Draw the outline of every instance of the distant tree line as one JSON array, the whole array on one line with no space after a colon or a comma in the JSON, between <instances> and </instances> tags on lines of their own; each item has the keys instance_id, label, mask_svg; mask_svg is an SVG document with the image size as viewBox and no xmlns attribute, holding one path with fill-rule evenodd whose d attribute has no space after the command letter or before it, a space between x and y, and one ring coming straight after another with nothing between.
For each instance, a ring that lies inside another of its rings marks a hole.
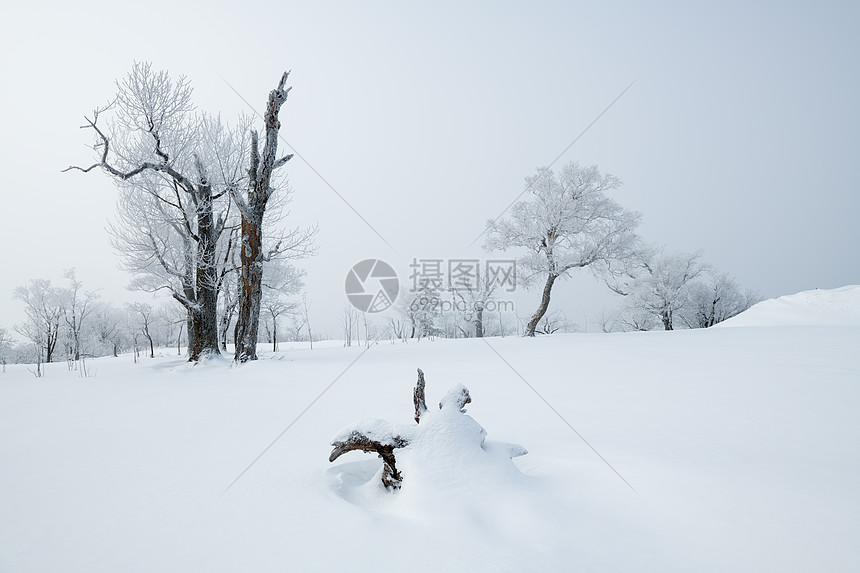
<instances>
[{"instance_id":1,"label":"distant tree line","mask_svg":"<svg viewBox=\"0 0 860 573\"><path fill-rule=\"evenodd\" d=\"M186 354L188 346L187 314L182 307L167 299L155 305L141 302L128 303L118 306L101 300L98 291L85 289L73 268L64 272L65 284L58 286L46 279L32 279L14 290L13 297L22 306L27 319L9 329L0 327L0 365L21 363L35 365L34 374L41 376L43 363L67 362L73 367L85 359L130 353L135 361L156 356L156 350L176 355ZM268 272L261 307L264 311L261 321L265 340L277 347L279 326L283 327L279 340L308 340L310 336L307 317L307 304L289 301L301 285L298 270L288 265ZM235 318L225 317L224 336L219 339L220 349L227 352L229 326L235 326ZM225 298L236 300L236 282L231 289L224 285Z\"/></svg>"}]
</instances>

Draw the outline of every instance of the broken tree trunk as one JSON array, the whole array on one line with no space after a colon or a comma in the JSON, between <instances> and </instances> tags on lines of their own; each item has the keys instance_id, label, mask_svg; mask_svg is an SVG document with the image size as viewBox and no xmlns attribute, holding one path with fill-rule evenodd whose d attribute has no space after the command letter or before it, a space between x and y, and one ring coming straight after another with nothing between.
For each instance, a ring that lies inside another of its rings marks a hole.
<instances>
[{"instance_id":1,"label":"broken tree trunk","mask_svg":"<svg viewBox=\"0 0 860 573\"><path fill-rule=\"evenodd\" d=\"M234 332L235 352L235 361L243 363L257 358L256 350L260 315L260 305L262 293L263 262L276 253L264 254L262 246L264 216L267 204L275 190L272 186L273 173L293 158L292 154L277 158L278 137L281 124L278 117L282 104L286 101L290 88L284 87L290 72L284 72L277 88L270 92L264 120L266 131L262 156L259 149L258 134L252 130L247 196L243 196L237 188L231 188L231 195L241 214L241 228L242 238L240 280L237 321Z\"/></svg>"},{"instance_id":2,"label":"broken tree trunk","mask_svg":"<svg viewBox=\"0 0 860 573\"><path fill-rule=\"evenodd\" d=\"M427 411L425 396L425 382L423 372L419 367L418 372L418 379L413 394L413 398L415 409L415 414L414 418L416 423L420 423L420 418L423 413Z\"/></svg>"},{"instance_id":3,"label":"broken tree trunk","mask_svg":"<svg viewBox=\"0 0 860 573\"><path fill-rule=\"evenodd\" d=\"M394 453L394 448L402 448L408 444L408 440L393 432L393 426L385 427L386 423L382 421L376 421L376 428L353 429L344 435L332 442L333 450L329 458L330 463L334 461L343 454L350 451L359 450L366 452L376 452L383 461L382 483L388 489L400 489L402 477L396 466L396 459Z\"/></svg>"},{"instance_id":4,"label":"broken tree trunk","mask_svg":"<svg viewBox=\"0 0 860 573\"><path fill-rule=\"evenodd\" d=\"M413 391L414 417L417 424L424 418L425 424L418 426L399 426L383 420L366 420L344 429L332 442L333 449L328 460L332 462L345 453L352 451L375 452L383 460L382 483L388 490L395 490L401 487L403 476L397 466L395 451L420 442L419 436L423 432L437 432L440 427L440 421L449 420L450 415L465 414L464 406L472 401L468 389L461 384L455 385L442 399L439 404L441 418L431 418L437 412L429 412L426 405L424 372L418 368L418 379ZM475 433L465 437L466 442L472 440L486 451L484 440L485 432L476 422L471 421ZM526 454L526 450L519 446L503 445L510 457Z\"/></svg>"}]
</instances>

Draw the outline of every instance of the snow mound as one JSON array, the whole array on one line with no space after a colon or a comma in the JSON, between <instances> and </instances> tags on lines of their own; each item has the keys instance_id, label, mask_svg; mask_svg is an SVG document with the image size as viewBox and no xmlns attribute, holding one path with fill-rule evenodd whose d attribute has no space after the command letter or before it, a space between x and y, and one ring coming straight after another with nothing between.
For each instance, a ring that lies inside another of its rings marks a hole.
<instances>
[{"instance_id":1,"label":"snow mound","mask_svg":"<svg viewBox=\"0 0 860 573\"><path fill-rule=\"evenodd\" d=\"M472 401L468 389L462 384L455 385L440 401L438 410L426 407L422 372L419 368L419 381L414 392L417 424L399 425L376 419L367 419L342 429L332 441L333 450L329 458L331 463L347 452L359 450L377 454L383 461L383 468L373 474L373 485L369 486L378 489L399 490L403 484L404 494L425 497L441 492L446 496L451 490L469 492L479 486L485 490L496 485L509 483L523 476L510 459L529 453L521 445L487 441L485 429L466 412L465 405ZM347 500L369 498L373 496L349 490L348 480L362 489L369 480L356 479L356 469L370 477L367 467L357 468L352 463L333 482L334 488Z\"/></svg>"},{"instance_id":2,"label":"snow mound","mask_svg":"<svg viewBox=\"0 0 860 573\"><path fill-rule=\"evenodd\" d=\"M741 314L725 321L717 326L736 327L761 326L799 326L860 325L860 285L851 285L834 289L817 289L779 297L760 302Z\"/></svg>"}]
</instances>

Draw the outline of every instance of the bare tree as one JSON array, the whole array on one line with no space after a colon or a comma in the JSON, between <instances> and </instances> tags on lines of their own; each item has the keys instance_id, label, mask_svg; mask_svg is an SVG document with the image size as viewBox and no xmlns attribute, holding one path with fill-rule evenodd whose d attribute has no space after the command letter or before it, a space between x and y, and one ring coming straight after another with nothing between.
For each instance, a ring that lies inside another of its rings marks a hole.
<instances>
[{"instance_id":1,"label":"bare tree","mask_svg":"<svg viewBox=\"0 0 860 573\"><path fill-rule=\"evenodd\" d=\"M67 269L63 275L70 281L69 287L61 291L64 320L68 328L72 356L76 362L81 359L81 349L85 324L93 310L94 303L98 296L95 291L83 291L83 284L77 279L75 269Z\"/></svg>"},{"instance_id":2,"label":"bare tree","mask_svg":"<svg viewBox=\"0 0 860 573\"><path fill-rule=\"evenodd\" d=\"M431 284L425 284L414 290L401 289L392 307L394 316L389 323L399 333L402 340L413 339L419 339L444 334L445 330L443 322L442 310L445 303L444 292L436 286Z\"/></svg>"},{"instance_id":3,"label":"bare tree","mask_svg":"<svg viewBox=\"0 0 860 573\"><path fill-rule=\"evenodd\" d=\"M313 332L309 316L309 305L306 293L302 298L302 302L299 307L299 315L301 318L301 323L297 327L297 336L303 326L307 328L310 349L313 349Z\"/></svg>"},{"instance_id":4,"label":"bare tree","mask_svg":"<svg viewBox=\"0 0 860 573\"><path fill-rule=\"evenodd\" d=\"M187 314L175 305L170 305L164 304L159 308L158 315L159 320L168 330L167 337L172 344L175 340L177 351L177 355L181 355L181 350L185 331Z\"/></svg>"},{"instance_id":5,"label":"bare tree","mask_svg":"<svg viewBox=\"0 0 860 573\"><path fill-rule=\"evenodd\" d=\"M107 352L117 357L120 350L124 348L127 343L127 339L123 325L123 317L120 311L119 311L109 304L103 303L98 303L93 305L92 318L92 326L97 342L107 348Z\"/></svg>"},{"instance_id":6,"label":"bare tree","mask_svg":"<svg viewBox=\"0 0 860 573\"><path fill-rule=\"evenodd\" d=\"M355 308L350 305L344 307L341 316L341 321L343 329L343 334L344 346L352 346L353 329L355 328L355 324L357 320Z\"/></svg>"},{"instance_id":7,"label":"bare tree","mask_svg":"<svg viewBox=\"0 0 860 573\"><path fill-rule=\"evenodd\" d=\"M126 305L130 316L129 323L134 332L139 334L146 338L149 343L150 349L150 358L154 358L154 341L153 337L154 323L154 318L152 306L146 303L130 303Z\"/></svg>"},{"instance_id":8,"label":"bare tree","mask_svg":"<svg viewBox=\"0 0 860 573\"><path fill-rule=\"evenodd\" d=\"M230 244L229 192L243 184L246 174L241 164L246 142L243 127L231 128L216 118L195 112L191 99L191 86L184 77L174 82L166 72L154 72L149 63L137 63L123 81L117 82L117 94L113 105L96 110L83 127L94 132L97 161L87 168L69 167L85 172L98 168L113 178L121 189L121 221L113 229L115 247L127 255L126 267L137 275L135 287L151 291L167 289L188 312L189 360L196 361L211 353L218 354L217 315L218 290L223 279L218 266L225 259L219 248ZM99 124L101 114L114 110L113 120L104 130Z\"/></svg>"},{"instance_id":9,"label":"bare tree","mask_svg":"<svg viewBox=\"0 0 860 573\"><path fill-rule=\"evenodd\" d=\"M39 359L49 363L53 361L54 353L59 337L59 327L63 312L60 293L56 288L51 286L50 280L38 279L32 279L28 286L16 288L13 297L24 303L24 308L27 319L24 323L16 326L15 330L34 344L38 350Z\"/></svg>"},{"instance_id":10,"label":"bare tree","mask_svg":"<svg viewBox=\"0 0 860 573\"><path fill-rule=\"evenodd\" d=\"M597 323L602 333L609 333L613 332L618 328L619 316L618 311L608 311L603 307L597 319Z\"/></svg>"},{"instance_id":11,"label":"bare tree","mask_svg":"<svg viewBox=\"0 0 860 573\"><path fill-rule=\"evenodd\" d=\"M227 341L231 323L233 322L238 304L238 273L231 273L230 280L226 280L222 283L219 300L219 341L222 352L227 352Z\"/></svg>"},{"instance_id":12,"label":"bare tree","mask_svg":"<svg viewBox=\"0 0 860 573\"><path fill-rule=\"evenodd\" d=\"M654 312L635 306L630 306L623 309L619 314L616 320L616 325L620 330L629 332L646 331L654 330L660 326L660 321L658 317Z\"/></svg>"},{"instance_id":13,"label":"bare tree","mask_svg":"<svg viewBox=\"0 0 860 573\"><path fill-rule=\"evenodd\" d=\"M0 365L1 363L4 374L5 372L10 350L11 350L12 342L6 329L1 327L0 328Z\"/></svg>"},{"instance_id":14,"label":"bare tree","mask_svg":"<svg viewBox=\"0 0 860 573\"><path fill-rule=\"evenodd\" d=\"M277 259L263 263L264 270L262 279L263 295L260 303L263 310L272 323L267 323L270 333L270 341L273 345L273 352L277 352L278 334L278 320L282 315L296 312L299 306L297 302L289 300L287 298L298 293L303 285L302 278L303 272L284 259Z\"/></svg>"},{"instance_id":15,"label":"bare tree","mask_svg":"<svg viewBox=\"0 0 860 573\"><path fill-rule=\"evenodd\" d=\"M708 273L706 280L691 285L689 296L689 304L682 316L683 321L691 328L707 328L733 317L746 310L761 299L760 295L751 289L743 290L735 280L726 272Z\"/></svg>"},{"instance_id":16,"label":"bare tree","mask_svg":"<svg viewBox=\"0 0 860 573\"><path fill-rule=\"evenodd\" d=\"M517 262L526 273L519 275L528 283L545 276L541 300L525 329L525 335L534 336L538 323L549 308L551 292L556 280L569 274L573 269L589 267L595 275L603 278L612 277L623 269L618 263L629 258L638 242L636 231L640 218L640 214L623 209L618 203L606 196L606 192L620 187L620 181L614 176L600 173L596 166L582 168L574 161L565 166L558 177L550 169L538 169L538 174L527 178L529 197L515 204L507 218L489 222L485 247L491 250L506 250L510 248L525 248L529 252Z\"/></svg>"},{"instance_id":17,"label":"bare tree","mask_svg":"<svg viewBox=\"0 0 860 573\"><path fill-rule=\"evenodd\" d=\"M235 361L244 362L257 359L256 349L263 284L263 263L287 252L293 257L305 256L313 251L311 240L316 229L295 230L284 235L266 251L263 242L263 224L267 205L276 188L273 184L273 176L276 170L285 165L294 155L290 154L278 158L277 153L279 133L281 126L278 116L291 88L285 86L290 72L285 72L276 88L270 92L264 117L265 131L265 141L261 154L257 130L250 131L250 157L246 190L243 195L238 187L230 187L233 199L241 214L241 225L242 233L240 284L237 322L235 330Z\"/></svg>"},{"instance_id":18,"label":"bare tree","mask_svg":"<svg viewBox=\"0 0 860 573\"><path fill-rule=\"evenodd\" d=\"M481 339L486 333L484 314L488 304L492 300L499 283L482 274L478 274L472 281L460 286L453 291L463 307L463 319L474 327L474 336Z\"/></svg>"},{"instance_id":19,"label":"bare tree","mask_svg":"<svg viewBox=\"0 0 860 573\"><path fill-rule=\"evenodd\" d=\"M567 319L566 315L560 308L554 311L546 313L542 319L538 324L535 333L540 334L547 335L559 332L575 332L577 328L576 324Z\"/></svg>"}]
</instances>

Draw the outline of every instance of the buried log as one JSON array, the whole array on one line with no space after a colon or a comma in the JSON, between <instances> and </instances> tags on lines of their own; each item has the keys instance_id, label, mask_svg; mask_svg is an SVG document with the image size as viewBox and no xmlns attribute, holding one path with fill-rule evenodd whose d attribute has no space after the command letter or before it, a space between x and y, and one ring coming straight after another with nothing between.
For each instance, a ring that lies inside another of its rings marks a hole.
<instances>
[{"instance_id":1,"label":"buried log","mask_svg":"<svg viewBox=\"0 0 860 573\"><path fill-rule=\"evenodd\" d=\"M328 460L332 462L345 453L352 451L374 452L384 461L381 480L386 489L395 490L401 487L403 476L397 466L395 450L407 447L412 443L422 443L420 436L428 434L434 434L440 430L440 423L447 424L451 423L451 415L465 414L465 405L472 402L468 389L460 383L456 385L439 401L439 413L429 412L426 405L424 372L418 368L418 379L413 392L414 418L418 424L426 417L425 424L417 425L396 425L383 420L373 419L362 421L346 428L337 435L332 442L333 449ZM526 450L520 446L511 444L485 443L486 431L472 419L467 425L474 433L464 437L465 441L480 447L485 452L503 452L510 458L526 454ZM455 424L460 429L463 425Z\"/></svg>"},{"instance_id":2,"label":"buried log","mask_svg":"<svg viewBox=\"0 0 860 573\"><path fill-rule=\"evenodd\" d=\"M345 438L343 433L332 442L333 449L328 460L332 462L345 453L351 451L360 450L366 452L376 452L383 461L382 484L389 489L399 489L403 478L396 467L396 460L394 454L394 449L403 447L408 444L408 440L392 432L393 428L384 428L385 422L381 421L373 421L369 428L367 422L362 423L363 431L356 428L347 432Z\"/></svg>"}]
</instances>

